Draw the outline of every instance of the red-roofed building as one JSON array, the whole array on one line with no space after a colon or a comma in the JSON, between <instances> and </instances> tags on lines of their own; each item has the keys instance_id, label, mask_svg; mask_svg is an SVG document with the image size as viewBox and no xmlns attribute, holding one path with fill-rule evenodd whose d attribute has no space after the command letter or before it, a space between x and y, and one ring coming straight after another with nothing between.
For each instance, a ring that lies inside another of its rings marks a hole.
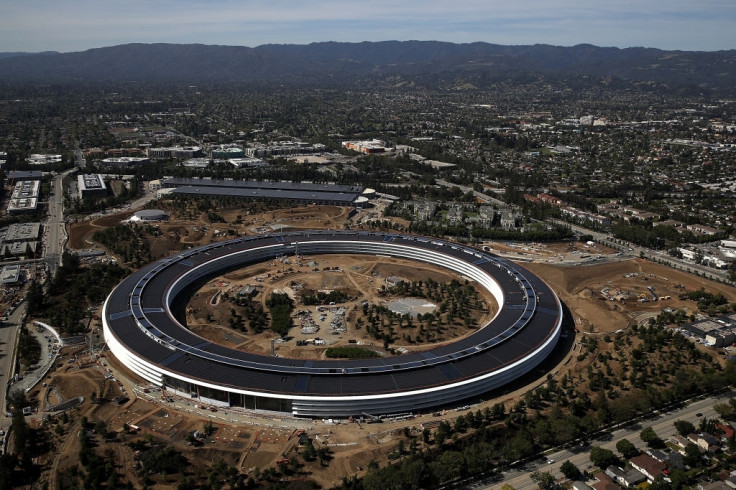
<instances>
[{"instance_id":1,"label":"red-roofed building","mask_svg":"<svg viewBox=\"0 0 736 490\"><path fill-rule=\"evenodd\" d=\"M548 194L544 193L539 193L537 196L540 200L548 203L554 206L560 207L564 204L562 200L558 198Z\"/></svg>"},{"instance_id":2,"label":"red-roofed building","mask_svg":"<svg viewBox=\"0 0 736 490\"><path fill-rule=\"evenodd\" d=\"M721 424L717 424L715 425L716 429L721 430L724 434L724 438L729 439L733 439L736 433L732 427L727 425Z\"/></svg>"}]
</instances>

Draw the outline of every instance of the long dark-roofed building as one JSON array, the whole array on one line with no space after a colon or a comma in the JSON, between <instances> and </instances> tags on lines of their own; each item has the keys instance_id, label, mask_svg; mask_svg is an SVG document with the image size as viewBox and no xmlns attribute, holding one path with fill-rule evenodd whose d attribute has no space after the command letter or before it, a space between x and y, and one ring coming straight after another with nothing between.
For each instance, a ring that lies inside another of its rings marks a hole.
<instances>
[{"instance_id":1,"label":"long dark-roofed building","mask_svg":"<svg viewBox=\"0 0 736 490\"><path fill-rule=\"evenodd\" d=\"M534 369L555 349L561 332L563 312L559 298L543 280L511 261L477 249L433 238L389 233L314 230L301 232L242 237L187 250L148 265L121 282L108 297L102 310L104 335L111 352L132 371L152 383L214 405L290 413L296 416L327 417L358 415L362 413L392 414L433 408L477 396L510 383ZM354 360L320 360L273 357L228 348L190 332L175 305L186 305L193 285L229 270L298 253L310 255L329 254L359 254L389 256L430 263L457 272L492 293L500 308L495 317L466 337L422 351L391 357Z\"/></svg>"},{"instance_id":2,"label":"long dark-roofed building","mask_svg":"<svg viewBox=\"0 0 736 490\"><path fill-rule=\"evenodd\" d=\"M162 181L162 188L174 188L173 195L182 195L216 197L232 197L245 199L291 201L303 204L312 204L346 206L352 206L362 193L364 188L360 186L330 184L308 183L253 181L222 180L181 178L173 178Z\"/></svg>"}]
</instances>

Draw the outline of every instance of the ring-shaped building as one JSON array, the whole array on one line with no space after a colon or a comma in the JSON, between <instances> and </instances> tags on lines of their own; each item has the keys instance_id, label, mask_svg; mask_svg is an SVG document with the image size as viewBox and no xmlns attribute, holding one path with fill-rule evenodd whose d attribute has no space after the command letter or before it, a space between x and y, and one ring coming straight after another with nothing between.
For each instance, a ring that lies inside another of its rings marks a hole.
<instances>
[{"instance_id":1,"label":"ring-shaped building","mask_svg":"<svg viewBox=\"0 0 736 490\"><path fill-rule=\"evenodd\" d=\"M104 337L112 353L127 367L147 381L186 396L198 397L209 404L256 410L286 412L298 417L342 417L364 413L393 414L428 409L471 398L510 383L533 370L554 350L560 335L563 314L559 298L543 280L516 264L492 254L470 247L428 237L387 233L317 230L243 237L194 248L152 263L126 278L109 295L103 307ZM229 270L294 254L309 255L332 254L360 254L395 257L432 264L454 271L489 291L498 303L498 311L491 320L463 338L419 352L392 357L357 360L305 360L255 354L225 347L190 332L177 317L174 311L183 311L193 286Z\"/></svg>"}]
</instances>

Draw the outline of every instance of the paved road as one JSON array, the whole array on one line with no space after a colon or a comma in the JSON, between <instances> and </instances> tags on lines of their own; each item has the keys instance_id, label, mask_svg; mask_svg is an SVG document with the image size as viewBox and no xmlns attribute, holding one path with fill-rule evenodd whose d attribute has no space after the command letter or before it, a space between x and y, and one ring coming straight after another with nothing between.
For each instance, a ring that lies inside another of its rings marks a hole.
<instances>
[{"instance_id":1,"label":"paved road","mask_svg":"<svg viewBox=\"0 0 736 490\"><path fill-rule=\"evenodd\" d=\"M62 182L65 177L77 169L70 169L56 176L52 183L51 190L51 194L48 201L49 213L46 223L44 238L44 256L52 275L55 270L56 266L60 264L60 259L66 239L65 223L63 213L63 189Z\"/></svg>"},{"instance_id":2,"label":"paved road","mask_svg":"<svg viewBox=\"0 0 736 490\"><path fill-rule=\"evenodd\" d=\"M463 193L472 192L474 197L478 198L487 203L494 204L504 207L508 206L508 204L494 196L479 192L474 190L473 187L456 184L446 181L442 179L436 179L435 181L437 185L443 186L449 188L456 187L460 189Z\"/></svg>"},{"instance_id":3,"label":"paved road","mask_svg":"<svg viewBox=\"0 0 736 490\"><path fill-rule=\"evenodd\" d=\"M38 384L43 382L42 378L52 366L56 359L60 346L55 337L51 332L40 326L30 323L26 325L29 333L34 336L41 349L37 368L25 372L22 380L14 383L12 390L19 389L27 392Z\"/></svg>"},{"instance_id":4,"label":"paved road","mask_svg":"<svg viewBox=\"0 0 736 490\"><path fill-rule=\"evenodd\" d=\"M156 198L158 192L154 190L147 190L142 197L135 200L126 207L129 209L134 210L142 207L149 202Z\"/></svg>"},{"instance_id":5,"label":"paved road","mask_svg":"<svg viewBox=\"0 0 736 490\"><path fill-rule=\"evenodd\" d=\"M14 368L15 364L15 350L19 328L26 313L26 306L24 301L9 316L7 321L3 322L0 329L0 428L7 433L12 419L5 416L6 412L6 398L8 391L13 389L11 382L15 372Z\"/></svg>"},{"instance_id":6,"label":"paved road","mask_svg":"<svg viewBox=\"0 0 736 490\"><path fill-rule=\"evenodd\" d=\"M24 301L0 327L0 392L0 428L6 432L10 424L11 420L5 416L6 410L6 398L8 391L17 388L24 388L30 379L10 386L14 374L15 356L15 349L18 331L26 313L26 305ZM55 271L59 262L66 238L65 225L63 214L63 192L62 179L78 169L74 168L57 175L54 179L51 186L51 194L48 201L49 213L46 223L43 241L44 258L52 275ZM41 367L36 374L40 374L49 362L48 347L43 334L31 330L38 337L42 347ZM81 157L83 163L83 156L80 151L75 153L78 166Z\"/></svg>"},{"instance_id":7,"label":"paved road","mask_svg":"<svg viewBox=\"0 0 736 490\"><path fill-rule=\"evenodd\" d=\"M696 401L685 406L631 425L613 432L610 438L593 440L588 444L570 449L565 449L549 453L545 459L530 463L521 468L503 473L503 481L496 481L490 484L477 484L472 488L495 489L500 489L503 484L509 484L517 490L528 489L536 489L537 485L532 481L529 475L536 470L549 472L557 478L563 477L559 467L568 459L581 470L593 469L589 458L590 448L594 446L599 446L617 453L615 446L620 439L626 438L640 449L646 449L646 444L640 439L639 434L644 427L652 427L660 438L666 439L675 435L674 420L686 420L692 422L697 428L700 418L697 414L710 419L718 415L712 408L714 404L722 402L735 395L732 391L725 394ZM549 464L547 460L553 460L554 464Z\"/></svg>"},{"instance_id":8,"label":"paved road","mask_svg":"<svg viewBox=\"0 0 736 490\"><path fill-rule=\"evenodd\" d=\"M605 245L615 248L619 248L623 247L622 252L624 256L639 257L643 254L646 257L669 262L673 268L685 271L696 271L707 277L716 278L723 280L727 278L727 271L716 269L693 263L670 256L666 251L657 251L631 244L620 244L609 238L609 234L592 230L560 220L550 220L555 223L564 225L569 227L576 232L583 235L585 234L593 236L594 240Z\"/></svg>"},{"instance_id":9,"label":"paved road","mask_svg":"<svg viewBox=\"0 0 736 490\"><path fill-rule=\"evenodd\" d=\"M631 244L619 244L608 238L609 234L596 231L564 221L552 219L551 222L569 227L579 234L593 236L595 241L616 248L623 247L622 251L624 256L633 257L638 257L642 254L647 257L669 262L674 268L686 271L698 272L706 277L717 278L724 281L727 277L726 271L720 270L689 262L673 257L663 251L657 251ZM465 193L472 192L474 196L486 202L502 206L507 206L506 203L493 196L475 191L472 187L455 184L441 179L436 179L437 184L448 188L457 187Z\"/></svg>"}]
</instances>

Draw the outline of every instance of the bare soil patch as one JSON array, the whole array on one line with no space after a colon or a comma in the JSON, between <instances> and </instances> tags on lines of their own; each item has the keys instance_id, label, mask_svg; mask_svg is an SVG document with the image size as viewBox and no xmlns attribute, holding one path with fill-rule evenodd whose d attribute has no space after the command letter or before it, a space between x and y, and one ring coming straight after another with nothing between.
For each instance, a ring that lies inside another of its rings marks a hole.
<instances>
[{"instance_id":1,"label":"bare soil patch","mask_svg":"<svg viewBox=\"0 0 736 490\"><path fill-rule=\"evenodd\" d=\"M733 288L642 259L634 259L626 261L586 266L565 267L541 263L531 263L523 265L547 281L571 310L582 330L588 331L593 324L595 332L610 332L629 326L639 319L658 315L664 308L683 309L692 314L697 305L692 301L678 299L681 293L703 288L714 293L721 293L731 301L736 300L736 292ZM654 302L651 287L660 299ZM605 289L609 290L608 297L602 294ZM638 301L647 298L646 302Z\"/></svg>"},{"instance_id":2,"label":"bare soil patch","mask_svg":"<svg viewBox=\"0 0 736 490\"><path fill-rule=\"evenodd\" d=\"M196 246L242 234L257 234L277 230L327 228L341 229L346 224L350 208L327 206L305 206L261 212L256 212L263 206L258 204L245 204L241 207L224 210L214 210L214 213L222 218L225 222L209 220L208 214L194 209L183 210L173 207L169 202L160 202L157 206L167 212L171 218L166 222L152 222L147 224L159 231L158 236L150 235L147 241L154 257L164 256L185 246ZM93 242L92 236L96 230L119 225L134 214L132 210L101 216L93 216L67 226L69 248L77 250L101 247Z\"/></svg>"}]
</instances>

